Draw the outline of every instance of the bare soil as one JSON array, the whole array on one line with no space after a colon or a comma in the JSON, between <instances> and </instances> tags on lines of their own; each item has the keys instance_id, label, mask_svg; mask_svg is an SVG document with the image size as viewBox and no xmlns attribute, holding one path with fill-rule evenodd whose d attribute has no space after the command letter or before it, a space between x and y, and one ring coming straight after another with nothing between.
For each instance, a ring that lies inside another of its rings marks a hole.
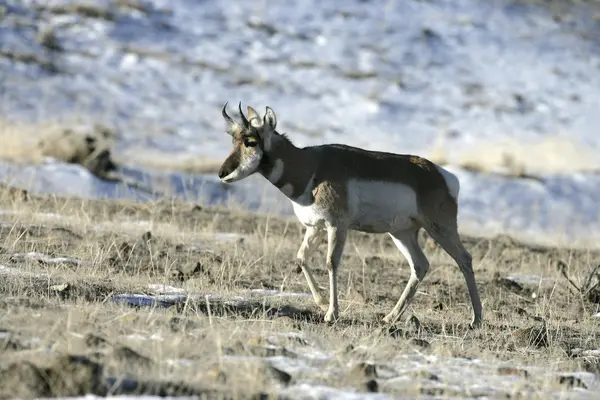
<instances>
[{"instance_id":1,"label":"bare soil","mask_svg":"<svg viewBox=\"0 0 600 400\"><path fill-rule=\"evenodd\" d=\"M151 204L38 196L4 186L0 192L0 398L122 394L199 395L208 398L238 398L273 397L302 382L367 393L379 391L392 395L447 397L472 397L471 388L458 389L444 382L444 377L429 368L392 376L382 371L401 354L483 360L497 365L494 375L515 377L508 397L546 398L546 394L589 389L575 374L552 379L527 371L527 366L557 372L587 371L596 374L600 364L593 350L600 348L596 316L600 294L595 286L599 252L553 248L532 248L505 237L483 239L464 237L464 243L473 256L476 277L483 301L485 324L480 330L468 329L471 310L465 283L456 264L423 232L421 240L432 266L407 314L392 328L380 321L397 301L409 275L408 265L387 235L351 234L340 271L341 319L332 325L323 322L324 313L313 303L302 274L296 272L295 256L305 229L295 220L165 200ZM324 244L312 260L312 269L323 290L327 290ZM309 369L315 359L320 359L316 372ZM157 284L169 293L161 298Z\"/></svg>"}]
</instances>

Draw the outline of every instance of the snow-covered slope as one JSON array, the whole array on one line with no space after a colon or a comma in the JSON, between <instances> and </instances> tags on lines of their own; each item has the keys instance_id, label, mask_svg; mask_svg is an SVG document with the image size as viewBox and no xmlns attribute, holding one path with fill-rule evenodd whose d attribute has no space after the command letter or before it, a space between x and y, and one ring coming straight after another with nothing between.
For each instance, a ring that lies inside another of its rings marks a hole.
<instances>
[{"instance_id":1,"label":"snow-covered slope","mask_svg":"<svg viewBox=\"0 0 600 400\"><path fill-rule=\"evenodd\" d=\"M261 110L268 104L278 113L279 125L299 145L340 142L372 149L422 154L449 165L461 177L461 226L464 232L479 234L507 233L534 241L600 243L600 176L600 135L595 131L600 123L600 40L599 7L586 3L491 0L369 1L349 0L337 2L306 0L291 2L260 1L124 0L3 0L0 26L0 116L6 120L40 120L75 117L114 124L121 130L116 155L133 167L146 153L160 151L168 160L191 155L219 160L227 154L229 143L219 111L224 102L250 104ZM77 173L58 173L69 168L46 165L32 175L22 169L11 179L39 180L38 190L113 196L115 191ZM288 214L291 210L275 190L249 185L261 181L256 178L231 190L256 210L264 198ZM211 202L220 202L229 196L213 178L193 178L209 182L203 188ZM470 168L497 172L518 171L539 179L526 179L470 172Z\"/></svg>"}]
</instances>

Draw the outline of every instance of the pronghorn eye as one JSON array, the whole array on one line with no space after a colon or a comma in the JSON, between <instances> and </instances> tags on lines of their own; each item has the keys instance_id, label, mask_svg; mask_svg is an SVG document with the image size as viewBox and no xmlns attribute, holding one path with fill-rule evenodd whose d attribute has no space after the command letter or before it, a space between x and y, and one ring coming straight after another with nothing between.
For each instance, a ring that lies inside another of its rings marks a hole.
<instances>
[{"instance_id":1,"label":"pronghorn eye","mask_svg":"<svg viewBox=\"0 0 600 400\"><path fill-rule=\"evenodd\" d=\"M244 146L249 147L255 147L257 144L257 142L255 138L249 137L251 138L246 138L244 141Z\"/></svg>"}]
</instances>

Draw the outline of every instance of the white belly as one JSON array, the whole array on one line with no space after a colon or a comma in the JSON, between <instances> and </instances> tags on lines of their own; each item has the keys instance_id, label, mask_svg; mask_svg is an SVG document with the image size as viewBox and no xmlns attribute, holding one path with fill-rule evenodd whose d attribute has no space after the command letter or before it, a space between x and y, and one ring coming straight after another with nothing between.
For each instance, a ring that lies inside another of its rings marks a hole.
<instances>
[{"instance_id":1,"label":"white belly","mask_svg":"<svg viewBox=\"0 0 600 400\"><path fill-rule=\"evenodd\" d=\"M350 180L348 184L348 205L350 224L350 229L374 233L382 233L402 230L414 227L414 219L418 214L416 192L409 186L396 183L373 181Z\"/></svg>"},{"instance_id":2,"label":"white belly","mask_svg":"<svg viewBox=\"0 0 600 400\"><path fill-rule=\"evenodd\" d=\"M305 206L292 201L294 212L297 217L302 224L306 226L324 226L326 218L326 213L320 207L313 203L313 204Z\"/></svg>"}]
</instances>

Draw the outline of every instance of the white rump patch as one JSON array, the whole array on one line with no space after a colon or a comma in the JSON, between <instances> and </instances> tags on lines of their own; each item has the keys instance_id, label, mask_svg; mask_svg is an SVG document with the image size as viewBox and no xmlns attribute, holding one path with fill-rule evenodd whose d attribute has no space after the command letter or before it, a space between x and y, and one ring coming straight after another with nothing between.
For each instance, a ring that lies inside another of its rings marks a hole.
<instances>
[{"instance_id":1,"label":"white rump patch","mask_svg":"<svg viewBox=\"0 0 600 400\"><path fill-rule=\"evenodd\" d=\"M417 198L414 190L410 186L398 183L379 181L349 180L348 185L348 208L351 228L362 231L376 233L395 232L408 229L414 226L413 218L418 215Z\"/></svg>"},{"instance_id":2,"label":"white rump patch","mask_svg":"<svg viewBox=\"0 0 600 400\"><path fill-rule=\"evenodd\" d=\"M444 178L448 187L450 193L452 197L456 200L458 200L459 191L460 189L460 185L458 177L447 170L440 166L436 165L436 166Z\"/></svg>"}]
</instances>

